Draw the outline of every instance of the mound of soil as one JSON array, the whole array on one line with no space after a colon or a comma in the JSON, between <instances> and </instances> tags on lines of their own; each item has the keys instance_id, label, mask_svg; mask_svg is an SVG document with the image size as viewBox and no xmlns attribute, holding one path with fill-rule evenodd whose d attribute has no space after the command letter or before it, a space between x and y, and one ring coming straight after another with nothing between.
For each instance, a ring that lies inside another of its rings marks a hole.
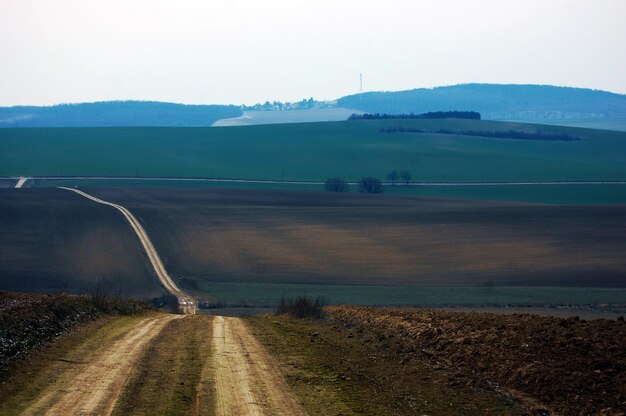
<instances>
[{"instance_id":1,"label":"mound of soil","mask_svg":"<svg viewBox=\"0 0 626 416\"><path fill-rule=\"evenodd\" d=\"M530 315L498 315L486 313L466 313L413 309L350 307L327 307L330 317L354 328L365 338L373 338L379 342L380 348L397 352L406 358L423 360L453 373L466 382L487 385L504 391L520 399L536 403L535 408L544 408L542 414L587 415L591 414L610 415L624 415L626 407L626 324L623 319L586 321L578 318L563 319Z\"/></svg>"}]
</instances>

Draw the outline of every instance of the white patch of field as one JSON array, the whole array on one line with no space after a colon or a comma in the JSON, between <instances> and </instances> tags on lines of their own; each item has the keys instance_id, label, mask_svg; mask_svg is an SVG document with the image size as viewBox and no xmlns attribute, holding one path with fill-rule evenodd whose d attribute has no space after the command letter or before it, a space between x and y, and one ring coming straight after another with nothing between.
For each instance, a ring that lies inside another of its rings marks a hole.
<instances>
[{"instance_id":1,"label":"white patch of field","mask_svg":"<svg viewBox=\"0 0 626 416\"><path fill-rule=\"evenodd\" d=\"M235 118L222 119L215 122L212 126L217 127L254 125L265 124L278 124L295 123L312 122L341 121L346 120L349 116L355 113L362 113L361 111L345 108L325 108L321 109L298 110L280 111L246 111L242 116Z\"/></svg>"}]
</instances>

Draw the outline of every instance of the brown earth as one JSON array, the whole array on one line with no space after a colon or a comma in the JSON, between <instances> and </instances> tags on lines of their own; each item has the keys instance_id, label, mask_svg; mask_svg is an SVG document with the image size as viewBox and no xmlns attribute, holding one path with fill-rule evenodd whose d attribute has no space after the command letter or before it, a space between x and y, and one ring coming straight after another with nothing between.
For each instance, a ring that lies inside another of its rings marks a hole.
<instances>
[{"instance_id":1,"label":"brown earth","mask_svg":"<svg viewBox=\"0 0 626 416\"><path fill-rule=\"evenodd\" d=\"M626 415L626 325L623 319L615 321L603 320L586 321L575 318L562 319L529 315L499 315L483 313L461 313L414 309L383 309L356 307L329 307L328 311L333 320L363 340L376 345L376 349L393 353L402 361L417 360L447 371L456 383L489 387L502 390L527 403L539 411L565 415Z\"/></svg>"},{"instance_id":2,"label":"brown earth","mask_svg":"<svg viewBox=\"0 0 626 416\"><path fill-rule=\"evenodd\" d=\"M310 192L201 189L146 188L142 189L91 189L94 194L126 206L140 219L158 248L169 270L190 280L289 283L428 285L497 285L626 287L626 274L626 210L624 206L592 207L530 205L420 198Z\"/></svg>"},{"instance_id":3,"label":"brown earth","mask_svg":"<svg viewBox=\"0 0 626 416\"><path fill-rule=\"evenodd\" d=\"M256 336L274 356L289 385L311 415L343 416L370 415L382 416L417 415L465 415L469 416L500 415L529 415L529 409L509 396L489 388L459 381L453 374L431 366L426 360L414 359L380 348L373 337L363 339L360 335L329 320L296 319L284 316L262 316L246 318Z\"/></svg>"},{"instance_id":4,"label":"brown earth","mask_svg":"<svg viewBox=\"0 0 626 416\"><path fill-rule=\"evenodd\" d=\"M158 278L160 283L170 295L175 297L178 302L180 311L185 314L196 314L196 304L193 298L179 288L165 268L159 255L152 242L143 227L130 211L121 205L111 203L74 188L61 187L60 189L75 193L92 201L112 208L118 211L127 220L130 227L132 228L140 242L144 252L148 258L154 271Z\"/></svg>"},{"instance_id":5,"label":"brown earth","mask_svg":"<svg viewBox=\"0 0 626 416\"><path fill-rule=\"evenodd\" d=\"M124 295L145 298L159 295L164 293L133 231L124 218L114 209L100 205L67 191L56 189L0 189L0 274L0 290L42 293L90 293L99 281L105 281L117 292Z\"/></svg>"},{"instance_id":6,"label":"brown earth","mask_svg":"<svg viewBox=\"0 0 626 416\"><path fill-rule=\"evenodd\" d=\"M528 205L438 199L309 192L166 188L93 188L87 192L127 207L144 226L169 272L176 278L184 277L183 289L193 290L205 282L229 282L480 286L484 285L626 287L626 206L591 207ZM0 289L46 293L60 292L64 288L74 292L89 292L99 280L106 279L122 294L146 298L164 293L135 235L119 212L60 189L0 189Z\"/></svg>"}]
</instances>

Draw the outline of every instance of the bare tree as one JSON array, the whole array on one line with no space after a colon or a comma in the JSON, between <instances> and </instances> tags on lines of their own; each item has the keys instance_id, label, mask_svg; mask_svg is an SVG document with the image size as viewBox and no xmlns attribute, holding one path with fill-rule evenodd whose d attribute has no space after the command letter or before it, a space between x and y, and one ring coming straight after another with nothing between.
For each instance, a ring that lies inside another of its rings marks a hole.
<instances>
[{"instance_id":1,"label":"bare tree","mask_svg":"<svg viewBox=\"0 0 626 416\"><path fill-rule=\"evenodd\" d=\"M396 170L392 170L387 176L388 181L390 181L391 182L394 187L396 185L394 184L398 181L399 177L398 173Z\"/></svg>"},{"instance_id":2,"label":"bare tree","mask_svg":"<svg viewBox=\"0 0 626 416\"><path fill-rule=\"evenodd\" d=\"M402 171L401 171L400 175L405 183L407 187L412 178L412 174L408 170L404 170Z\"/></svg>"}]
</instances>

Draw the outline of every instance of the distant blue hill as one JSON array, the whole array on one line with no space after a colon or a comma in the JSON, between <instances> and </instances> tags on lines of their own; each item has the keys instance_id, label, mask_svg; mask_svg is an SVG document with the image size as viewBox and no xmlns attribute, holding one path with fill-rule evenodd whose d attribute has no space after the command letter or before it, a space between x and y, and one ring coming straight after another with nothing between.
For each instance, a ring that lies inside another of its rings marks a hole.
<instances>
[{"instance_id":1,"label":"distant blue hill","mask_svg":"<svg viewBox=\"0 0 626 416\"><path fill-rule=\"evenodd\" d=\"M51 106L28 106L0 107L0 127L99 127L122 126L209 126L219 119L238 117L243 113L239 106L214 105L188 105L146 101L111 101L104 102L73 104L66 104Z\"/></svg>"},{"instance_id":2,"label":"distant blue hill","mask_svg":"<svg viewBox=\"0 0 626 416\"><path fill-rule=\"evenodd\" d=\"M437 111L479 111L483 119L524 121L542 123L569 124L604 123L609 124L613 122L626 124L626 95L588 89L539 85L463 84L429 89L424 88L394 92L370 92L343 97L337 100L337 106L356 109L368 113L382 113L393 114L412 113L416 114Z\"/></svg>"},{"instance_id":3,"label":"distant blue hill","mask_svg":"<svg viewBox=\"0 0 626 416\"><path fill-rule=\"evenodd\" d=\"M370 92L347 96L329 102L305 101L314 107L295 111L288 105L286 110L279 105L267 103L261 107L266 110L253 112L242 118L243 113L241 106L225 105L190 105L145 101L118 101L60 105L41 107L34 106L0 107L0 127L170 126L209 126L221 119L216 125L231 125L337 120L336 110L388 114L418 114L441 111L478 111L485 120L506 120L546 124L556 124L605 129L626 130L626 95L588 89L539 85L464 84L452 86L391 92Z\"/></svg>"}]
</instances>

